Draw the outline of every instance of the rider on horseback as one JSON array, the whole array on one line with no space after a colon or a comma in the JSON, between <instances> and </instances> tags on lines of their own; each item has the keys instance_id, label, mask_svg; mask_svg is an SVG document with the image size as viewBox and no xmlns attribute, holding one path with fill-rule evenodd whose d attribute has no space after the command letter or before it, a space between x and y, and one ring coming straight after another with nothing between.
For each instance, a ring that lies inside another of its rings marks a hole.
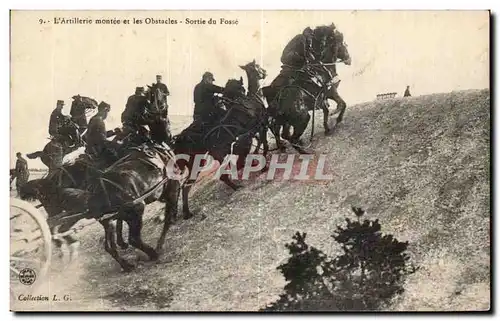
<instances>
[{"instance_id":1,"label":"rider on horseback","mask_svg":"<svg viewBox=\"0 0 500 321\"><path fill-rule=\"evenodd\" d=\"M144 96L144 87L136 87L135 94L129 97L127 101L125 109L121 115L121 120L123 125L124 131L124 135L131 133L137 133L141 125L145 110L147 104L149 103L147 97Z\"/></svg>"},{"instance_id":2,"label":"rider on horseback","mask_svg":"<svg viewBox=\"0 0 500 321\"><path fill-rule=\"evenodd\" d=\"M49 135L50 135L57 140L70 146L72 145L77 146L81 143L80 137L77 126L72 122L69 116L63 114L62 111L64 104L64 100L57 100L57 104L56 107L51 114L49 122Z\"/></svg>"},{"instance_id":3,"label":"rider on horseback","mask_svg":"<svg viewBox=\"0 0 500 321\"><path fill-rule=\"evenodd\" d=\"M218 93L223 93L224 88L213 84L215 80L213 74L210 72L205 72L202 77L201 82L196 85L193 92L195 106L194 113L193 117L195 121L199 120L203 123L211 123L215 120L219 119L223 115L225 111L217 106L217 97L214 95Z\"/></svg>"},{"instance_id":4,"label":"rider on horseback","mask_svg":"<svg viewBox=\"0 0 500 321\"><path fill-rule=\"evenodd\" d=\"M170 93L166 84L162 83L162 76L160 75L156 75L156 80L157 82L152 85L152 89L154 90L158 88L162 91L162 93L169 97Z\"/></svg>"},{"instance_id":5,"label":"rider on horseback","mask_svg":"<svg viewBox=\"0 0 500 321\"><path fill-rule=\"evenodd\" d=\"M107 164L116 160L118 157L117 151L120 147L116 142L108 141L107 138L115 135L115 131L106 131L106 127L104 122L110 110L110 105L102 101L98 106L98 113L90 119L87 135L87 146L86 153L96 159L102 160Z\"/></svg>"}]
</instances>

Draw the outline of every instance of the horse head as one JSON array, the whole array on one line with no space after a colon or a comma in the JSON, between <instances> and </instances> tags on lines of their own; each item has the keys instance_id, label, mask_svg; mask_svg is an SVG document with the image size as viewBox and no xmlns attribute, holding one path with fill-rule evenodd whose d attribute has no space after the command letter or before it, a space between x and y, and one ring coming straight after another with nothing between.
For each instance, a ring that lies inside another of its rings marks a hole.
<instances>
[{"instance_id":1,"label":"horse head","mask_svg":"<svg viewBox=\"0 0 500 321\"><path fill-rule=\"evenodd\" d=\"M347 44L344 40L344 37L342 33L336 30L327 35L326 40L325 48L323 52L322 59L323 62L330 63L336 62L337 58L349 65L351 64L351 58L349 53Z\"/></svg>"},{"instance_id":2,"label":"horse head","mask_svg":"<svg viewBox=\"0 0 500 321\"><path fill-rule=\"evenodd\" d=\"M241 76L239 80L233 79L229 79L226 84L224 88L223 95L228 98L232 99L246 95L245 94L245 89L243 85L243 80Z\"/></svg>"},{"instance_id":3,"label":"horse head","mask_svg":"<svg viewBox=\"0 0 500 321\"><path fill-rule=\"evenodd\" d=\"M267 71L258 64L256 63L255 59L251 62L247 63L247 64L242 66L242 65L239 66L240 68L246 71L249 77L253 77L254 79L261 80L265 79L267 76Z\"/></svg>"}]
</instances>

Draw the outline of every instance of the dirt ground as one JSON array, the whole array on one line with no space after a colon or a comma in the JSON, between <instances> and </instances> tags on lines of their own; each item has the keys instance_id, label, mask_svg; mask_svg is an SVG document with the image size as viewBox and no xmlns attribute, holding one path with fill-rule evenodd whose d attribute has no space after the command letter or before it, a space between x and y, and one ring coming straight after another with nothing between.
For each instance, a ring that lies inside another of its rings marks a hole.
<instances>
[{"instance_id":1,"label":"dirt ground","mask_svg":"<svg viewBox=\"0 0 500 321\"><path fill-rule=\"evenodd\" d=\"M166 251L158 262L144 262L144 255L132 249L124 250L128 258L137 262L138 268L130 273L124 273L113 259L104 251L102 228L97 223L82 230L80 256L74 266L66 266L55 257L50 279L42 291L44 295L71 295L71 301L42 303L19 303L13 308L42 310L215 311L256 311L277 298L286 282L275 268L288 257L284 246L296 231L308 232L308 243L328 253L336 252L330 237L336 225L344 222L344 216L351 215L350 206L358 206L367 210L367 216L379 218L384 232L393 234L399 241L410 241L409 254L420 270L409 277L403 294L394 301L391 310L422 311L488 310L490 305L490 90L472 90L371 102L349 107L344 121L331 137L324 138L321 113L317 113L315 135L312 146L318 153L327 154L326 172L333 174L333 180L324 182L270 181L263 179L244 182L245 188L235 193L220 182L206 179L191 196L191 207L199 212L189 221L179 220L168 233ZM152 219L163 211L163 203L148 205L143 236L148 244L155 244L162 227Z\"/></svg>"}]
</instances>

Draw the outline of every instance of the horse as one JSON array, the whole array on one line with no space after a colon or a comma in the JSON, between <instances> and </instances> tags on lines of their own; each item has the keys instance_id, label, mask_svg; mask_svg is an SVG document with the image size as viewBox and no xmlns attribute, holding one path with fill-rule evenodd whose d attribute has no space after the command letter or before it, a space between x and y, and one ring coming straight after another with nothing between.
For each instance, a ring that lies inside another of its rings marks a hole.
<instances>
[{"instance_id":1,"label":"horse","mask_svg":"<svg viewBox=\"0 0 500 321\"><path fill-rule=\"evenodd\" d=\"M330 132L328 124L328 107L326 103L326 97L332 85L332 77L330 72L326 68L320 64L309 64L303 68L294 72L293 80L286 85L270 93L270 90L265 91L269 105L269 111L271 118L270 128L276 138L277 148L284 149L281 138L288 140L292 143L293 147L301 153L306 153L301 137L307 126L311 118L309 111L322 108L324 119L325 135ZM289 127L294 126L293 135L290 136ZM280 130L283 126L283 135L280 137Z\"/></svg>"},{"instance_id":2,"label":"horse","mask_svg":"<svg viewBox=\"0 0 500 321\"><path fill-rule=\"evenodd\" d=\"M342 120L345 109L345 104L338 94L335 87L338 83L331 72L335 70L334 60L339 57L350 60L345 42L339 43L337 38L315 30L316 36L313 42L313 47L317 48L315 51L319 58L317 63L306 64L302 69L295 70L288 66L282 66L282 71L269 87L262 88L269 105L269 111L272 118L270 128L276 138L278 148L284 149L281 138L289 140L300 153L307 153L303 147L304 145L300 138L307 127L310 118L309 111L317 109L323 109L323 123L325 130L325 135L329 135L331 131L328 123L329 113L327 99L330 98L338 102L341 112L337 120L337 124ZM279 78L288 80L284 86L276 85ZM294 126L294 134L290 135L290 126ZM279 135L282 127L283 134ZM329 65L322 64L327 62Z\"/></svg>"},{"instance_id":3,"label":"horse","mask_svg":"<svg viewBox=\"0 0 500 321\"><path fill-rule=\"evenodd\" d=\"M133 270L134 265L121 257L117 250L115 237L116 233L116 228L114 224L115 219L120 219L126 221L129 227L129 244L147 254L150 260L155 261L158 257L158 253L162 251L165 240L166 234L172 222L177 216L177 206L179 191L179 181L170 177L168 171L169 161L173 158L173 154L165 154L163 150L152 147L143 146L135 150L106 170L99 176L94 178L89 185L88 209L90 217L98 219L104 228L105 236L105 249L119 264L125 272ZM165 218L163 228L155 250L144 242L141 235L143 224L143 216L146 205L159 199L160 195L164 195L167 201L165 208ZM107 213L117 213L112 216L106 218Z\"/></svg>"},{"instance_id":4,"label":"horse","mask_svg":"<svg viewBox=\"0 0 500 321\"><path fill-rule=\"evenodd\" d=\"M149 149L144 145L130 148L128 154L106 169L96 168L83 156L70 164L65 164L43 178L30 181L23 187L20 193L21 198L25 200L39 200L46 211L49 219L64 213L63 219L75 212L83 213L89 208L90 202L100 202L96 198L114 192L113 188L118 188L121 193L130 188L135 194L127 192L126 197L133 195L141 195L141 187L147 185L146 192L150 191L149 187L165 177L166 161L163 161L170 156L155 148ZM63 233L64 235L59 239L54 239L55 245L60 248L65 242L69 249L71 263L78 254L79 241L71 234L64 234L72 228L82 217L78 216L57 226L51 226L52 234ZM111 246L107 251L118 245L124 250L130 245L123 240L123 219L119 216L114 221L106 220L102 223L106 230L107 244ZM168 202L173 202L166 192L165 186L158 186L156 191L142 200L142 204L148 204L160 199L162 194ZM128 175L117 180L113 170L121 170L119 175ZM163 245L166 232L172 220L170 218L163 235ZM105 193L99 196L92 197L93 193ZM115 245L110 245L108 238L112 238ZM129 271L130 266L124 264L124 270ZM83 218L93 218L100 216L93 213L93 217L87 216ZM128 222L130 228L136 221ZM173 212L167 203L166 208ZM119 186L125 181L123 189ZM122 170L128 168L128 172Z\"/></svg>"},{"instance_id":5,"label":"horse","mask_svg":"<svg viewBox=\"0 0 500 321\"><path fill-rule=\"evenodd\" d=\"M263 147L263 155L266 156L269 150L268 140L267 142L268 118L267 111L265 106L265 102L260 83L260 81L265 79L267 76L267 71L254 61L248 63L245 65L238 66L245 71L247 75L248 90L247 91L247 97L254 99L261 102L262 108L259 110L260 114L259 118L262 119L262 123L260 127L260 131L256 135L257 140L257 144L256 148L255 153L258 153L261 146Z\"/></svg>"},{"instance_id":6,"label":"horse","mask_svg":"<svg viewBox=\"0 0 500 321\"><path fill-rule=\"evenodd\" d=\"M327 64L327 67L334 77L333 85L327 95L327 99L334 100L337 105L337 111L340 111L336 120L336 124L340 123L343 119L344 114L347 106L344 100L340 96L338 92L340 81L337 76L336 67L336 62L343 62L347 65L351 65L351 58L348 50L348 46L340 32L336 31L332 34L330 32L326 38L326 44L321 58L321 62ZM321 27L316 28L320 29Z\"/></svg>"},{"instance_id":7,"label":"horse","mask_svg":"<svg viewBox=\"0 0 500 321\"><path fill-rule=\"evenodd\" d=\"M69 188L60 186L50 179L42 178L29 181L19 189L19 194L20 198L27 201L33 201L38 200L41 204L48 215L48 219L52 218L66 211L69 215L73 212L84 212L86 209L86 196L83 190L75 188ZM57 248L62 249L63 245L67 246L69 250L69 262L72 262L78 255L79 241L72 234L68 233L59 238L54 238L53 241ZM51 235L68 232L80 219L71 219L57 226L51 226ZM64 255L61 250L61 257Z\"/></svg>"},{"instance_id":8,"label":"horse","mask_svg":"<svg viewBox=\"0 0 500 321\"><path fill-rule=\"evenodd\" d=\"M237 170L241 169L251 149L253 137L261 131L263 106L261 102L246 96L242 77L240 80L229 79L226 84L221 101L226 106L227 110L221 118L215 122L210 124L195 121L174 138L174 155L188 155L189 159L178 159L176 163L180 170L189 172L189 177L182 186L183 214L184 220L193 216L189 209L188 195L198 176L199 171L194 178L191 173L193 169L195 156L207 154L222 164L226 156L231 154L239 156L236 166ZM242 187L233 182L225 173L219 179L235 191Z\"/></svg>"},{"instance_id":9,"label":"horse","mask_svg":"<svg viewBox=\"0 0 500 321\"><path fill-rule=\"evenodd\" d=\"M80 135L83 135L86 130L88 126L87 119L88 115L93 111L97 109L98 104L96 100L92 98L79 95L72 96L73 100L71 106L70 113L72 121L79 126Z\"/></svg>"},{"instance_id":10,"label":"horse","mask_svg":"<svg viewBox=\"0 0 500 321\"><path fill-rule=\"evenodd\" d=\"M24 200L33 201L38 200L44 208L50 218L60 214L64 209L68 212L74 211L73 206L81 208L81 202L81 198L74 199L75 204L71 204L73 198L77 196L76 190L84 191L89 180L92 175L97 175L98 171L84 155L82 155L70 163L63 164L49 172L45 177L29 181L20 189L19 196ZM59 239L54 239L54 243L57 248L62 248L64 244L69 248L70 262L78 255L79 241L71 234L67 234ZM79 219L67 221L61 225L51 227L52 234L63 233L67 232L77 223ZM122 248L127 248L127 244L124 242L120 232L119 239L119 243ZM68 197L70 203L63 200Z\"/></svg>"}]
</instances>

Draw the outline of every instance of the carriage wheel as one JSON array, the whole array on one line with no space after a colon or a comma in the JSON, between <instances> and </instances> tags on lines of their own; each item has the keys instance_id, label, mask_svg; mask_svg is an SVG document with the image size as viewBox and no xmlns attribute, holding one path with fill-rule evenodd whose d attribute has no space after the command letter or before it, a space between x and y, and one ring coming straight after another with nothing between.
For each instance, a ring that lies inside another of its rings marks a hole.
<instances>
[{"instance_id":1,"label":"carriage wheel","mask_svg":"<svg viewBox=\"0 0 500 321\"><path fill-rule=\"evenodd\" d=\"M42 284L47 275L51 259L51 235L50 230L45 218L42 213L29 203L18 199L11 198L10 204L10 280L11 298L16 298L20 295L26 295L34 293L38 287Z\"/></svg>"}]
</instances>

